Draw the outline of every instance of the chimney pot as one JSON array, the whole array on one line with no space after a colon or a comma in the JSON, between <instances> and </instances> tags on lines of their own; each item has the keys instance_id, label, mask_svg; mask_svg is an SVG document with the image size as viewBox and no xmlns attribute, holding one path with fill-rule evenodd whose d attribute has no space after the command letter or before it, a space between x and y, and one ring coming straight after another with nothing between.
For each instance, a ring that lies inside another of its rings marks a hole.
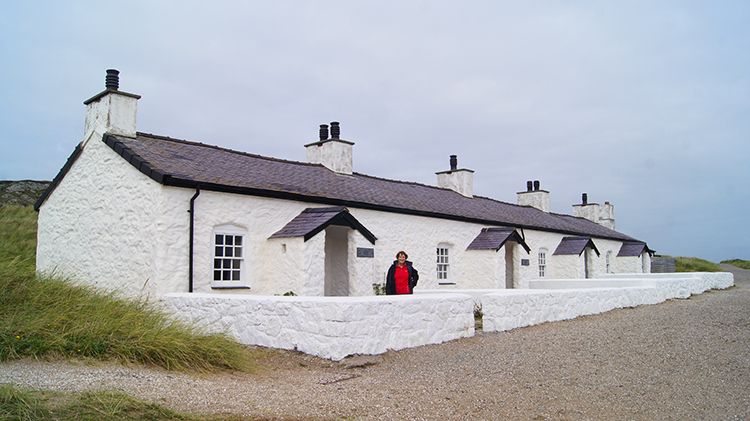
<instances>
[{"instance_id":1,"label":"chimney pot","mask_svg":"<svg viewBox=\"0 0 750 421\"><path fill-rule=\"evenodd\" d=\"M582 203L583 205L587 205L588 204L587 201L587 193L583 193L582 196Z\"/></svg>"},{"instance_id":2,"label":"chimney pot","mask_svg":"<svg viewBox=\"0 0 750 421\"><path fill-rule=\"evenodd\" d=\"M450 155L450 170L453 171L457 170L457 155Z\"/></svg>"},{"instance_id":3,"label":"chimney pot","mask_svg":"<svg viewBox=\"0 0 750 421\"><path fill-rule=\"evenodd\" d=\"M534 183L534 191L536 191L540 190L540 184L539 180L535 180Z\"/></svg>"},{"instance_id":4,"label":"chimney pot","mask_svg":"<svg viewBox=\"0 0 750 421\"><path fill-rule=\"evenodd\" d=\"M527 181L527 191L529 192L533 191L533 182L531 181Z\"/></svg>"},{"instance_id":5,"label":"chimney pot","mask_svg":"<svg viewBox=\"0 0 750 421\"><path fill-rule=\"evenodd\" d=\"M105 88L108 89L118 90L119 86L119 71L115 69L108 69L106 72L105 84Z\"/></svg>"},{"instance_id":6,"label":"chimney pot","mask_svg":"<svg viewBox=\"0 0 750 421\"><path fill-rule=\"evenodd\" d=\"M320 127L319 132L319 136L320 140L327 140L329 135L328 134L328 125L326 124L321 124Z\"/></svg>"},{"instance_id":7,"label":"chimney pot","mask_svg":"<svg viewBox=\"0 0 750 421\"><path fill-rule=\"evenodd\" d=\"M339 122L330 122L330 126L331 131L330 135L332 139L339 139L340 137L340 131Z\"/></svg>"}]
</instances>

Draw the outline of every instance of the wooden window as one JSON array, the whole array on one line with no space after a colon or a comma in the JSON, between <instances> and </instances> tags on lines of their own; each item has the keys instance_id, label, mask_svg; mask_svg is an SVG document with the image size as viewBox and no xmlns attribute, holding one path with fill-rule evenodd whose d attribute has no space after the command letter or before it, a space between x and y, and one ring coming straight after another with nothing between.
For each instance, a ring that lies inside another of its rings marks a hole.
<instances>
[{"instance_id":1,"label":"wooden window","mask_svg":"<svg viewBox=\"0 0 750 421\"><path fill-rule=\"evenodd\" d=\"M542 278L546 277L547 273L547 265L546 258L547 250L545 249L541 249L538 255L539 277Z\"/></svg>"},{"instance_id":2,"label":"wooden window","mask_svg":"<svg viewBox=\"0 0 750 421\"><path fill-rule=\"evenodd\" d=\"M212 288L227 288L246 287L247 281L245 274L245 233L242 229L231 226L224 226L214 229L213 236L213 247L214 245L212 276L212 280L211 284Z\"/></svg>"},{"instance_id":3,"label":"wooden window","mask_svg":"<svg viewBox=\"0 0 750 421\"><path fill-rule=\"evenodd\" d=\"M438 283L444 284L445 283L450 283L450 257L449 259L450 250L447 245L439 245L437 248L437 267L436 265Z\"/></svg>"}]
</instances>

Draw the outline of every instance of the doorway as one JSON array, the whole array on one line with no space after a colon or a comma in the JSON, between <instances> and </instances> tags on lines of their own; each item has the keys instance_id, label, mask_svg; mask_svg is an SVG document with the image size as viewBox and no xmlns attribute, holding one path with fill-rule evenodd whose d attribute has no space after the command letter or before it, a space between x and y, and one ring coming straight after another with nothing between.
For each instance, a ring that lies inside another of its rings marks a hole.
<instances>
[{"instance_id":1,"label":"doorway","mask_svg":"<svg viewBox=\"0 0 750 421\"><path fill-rule=\"evenodd\" d=\"M350 291L349 261L348 250L348 227L331 225L325 229L325 273L324 296L348 296Z\"/></svg>"}]
</instances>

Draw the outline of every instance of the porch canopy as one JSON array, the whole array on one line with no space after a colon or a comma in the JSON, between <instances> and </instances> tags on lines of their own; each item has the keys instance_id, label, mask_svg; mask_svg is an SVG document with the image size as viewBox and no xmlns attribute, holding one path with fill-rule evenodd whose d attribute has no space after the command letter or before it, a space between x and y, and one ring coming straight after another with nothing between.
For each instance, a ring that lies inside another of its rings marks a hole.
<instances>
[{"instance_id":1,"label":"porch canopy","mask_svg":"<svg viewBox=\"0 0 750 421\"><path fill-rule=\"evenodd\" d=\"M646 252L650 254L654 253L654 251L649 249L646 243L640 242L625 242L622 246L618 253L617 257L630 256L639 256Z\"/></svg>"},{"instance_id":2,"label":"porch canopy","mask_svg":"<svg viewBox=\"0 0 750 421\"><path fill-rule=\"evenodd\" d=\"M305 242L329 226L333 225L349 227L358 231L369 241L374 245L377 238L351 215L346 207L340 206L336 207L306 208L302 212L269 238L304 237Z\"/></svg>"},{"instance_id":3,"label":"porch canopy","mask_svg":"<svg viewBox=\"0 0 750 421\"><path fill-rule=\"evenodd\" d=\"M554 255L573 255L575 254L580 255L586 248L590 248L594 250L599 257L600 253L596 247L591 237L564 237L553 254Z\"/></svg>"},{"instance_id":4,"label":"porch canopy","mask_svg":"<svg viewBox=\"0 0 750 421\"><path fill-rule=\"evenodd\" d=\"M509 227L497 227L495 228L483 228L479 235L477 236L467 248L467 250L493 250L497 251L508 241L514 241L521 245L530 254L530 248L515 228Z\"/></svg>"}]
</instances>

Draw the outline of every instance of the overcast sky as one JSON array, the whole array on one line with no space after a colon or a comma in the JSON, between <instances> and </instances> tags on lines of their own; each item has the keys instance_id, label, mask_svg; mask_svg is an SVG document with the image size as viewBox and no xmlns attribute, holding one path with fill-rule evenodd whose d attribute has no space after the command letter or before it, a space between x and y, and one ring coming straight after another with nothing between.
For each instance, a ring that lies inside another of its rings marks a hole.
<instances>
[{"instance_id":1,"label":"overcast sky","mask_svg":"<svg viewBox=\"0 0 750 421\"><path fill-rule=\"evenodd\" d=\"M103 90L106 68L119 69L121 91L139 94L137 130L291 160L305 161L304 144L317 141L319 124L341 121L341 138L354 142L354 171L367 175L436 185L436 172L449 169L449 155L458 155L459 167L474 170L474 194L514 203L528 180L537 180L550 192L551 212L570 213L586 191L590 202L614 204L617 230L644 241L660 254L699 257L714 261L735 258L750 259L750 165L750 1L738 1L283 1L207 2L153 1L7 1L0 3L0 180L52 180L83 136L85 100Z\"/></svg>"}]
</instances>

